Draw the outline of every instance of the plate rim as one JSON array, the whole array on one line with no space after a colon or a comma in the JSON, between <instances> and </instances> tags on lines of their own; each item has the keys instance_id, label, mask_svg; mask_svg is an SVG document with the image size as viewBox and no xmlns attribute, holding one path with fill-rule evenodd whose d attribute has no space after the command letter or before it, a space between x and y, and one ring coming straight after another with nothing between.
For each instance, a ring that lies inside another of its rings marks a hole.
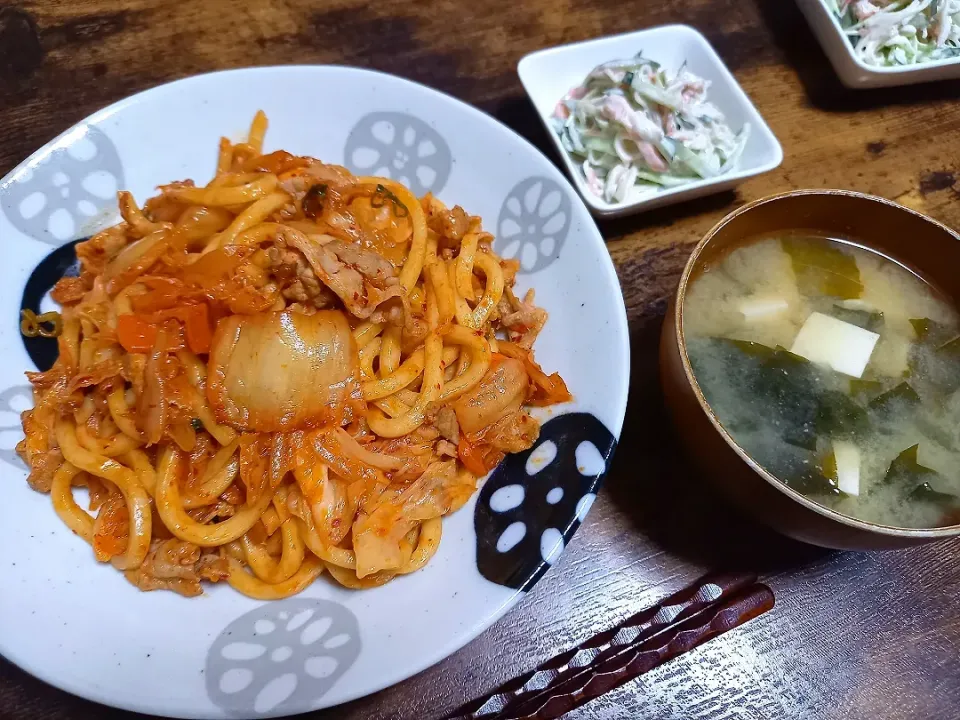
<instances>
[{"instance_id":1,"label":"plate rim","mask_svg":"<svg viewBox=\"0 0 960 720\"><path fill-rule=\"evenodd\" d=\"M79 130L99 124L127 108L143 102L150 96L210 80L219 76L254 74L263 75L292 71L354 73L418 88L455 104L459 110L473 114L511 134L531 151L541 156L547 168L545 172L571 186L571 202L579 203L589 221L583 229L599 257L607 283L616 289L617 309L612 316L612 347L622 367L622 392L618 394L613 425L609 428L616 439L620 439L629 397L631 352L629 327L626 304L615 266L604 239L591 214L576 188L544 152L515 130L492 115L448 93L410 79L382 71L341 64L290 64L239 67L200 73L154 85L124 97L81 118L28 155L0 179L0 192L18 179L24 172L36 166ZM422 661L406 665L397 678L386 682L374 681L365 688L345 692L341 700L327 709L369 696L399 684L448 658L489 629L514 607L542 579L542 575L524 590L517 589L491 614L485 617L473 628L455 636L432 652L425 653ZM109 707L170 717L219 718L224 714L196 709L187 716L173 715L164 709L143 704L122 703L93 687L79 683L55 673L46 666L28 667L10 654L0 653L9 662L32 677L77 697ZM606 471L597 478L594 491L599 492L606 478ZM266 717L286 717L286 713L275 715L268 713ZM579 525L570 536L576 535Z\"/></svg>"}]
</instances>

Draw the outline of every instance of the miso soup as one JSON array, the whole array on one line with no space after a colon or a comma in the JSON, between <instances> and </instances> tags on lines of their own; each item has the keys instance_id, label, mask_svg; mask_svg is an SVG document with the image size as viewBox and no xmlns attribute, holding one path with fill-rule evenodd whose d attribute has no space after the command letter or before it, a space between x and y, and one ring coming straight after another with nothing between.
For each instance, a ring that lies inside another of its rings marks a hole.
<instances>
[{"instance_id":1,"label":"miso soup","mask_svg":"<svg viewBox=\"0 0 960 720\"><path fill-rule=\"evenodd\" d=\"M960 523L960 315L931 285L893 260L850 242L800 232L750 240L704 270L688 289L684 305L683 332L694 375L720 423L752 458L784 483L818 503L861 520L896 527L928 528Z\"/></svg>"}]
</instances>

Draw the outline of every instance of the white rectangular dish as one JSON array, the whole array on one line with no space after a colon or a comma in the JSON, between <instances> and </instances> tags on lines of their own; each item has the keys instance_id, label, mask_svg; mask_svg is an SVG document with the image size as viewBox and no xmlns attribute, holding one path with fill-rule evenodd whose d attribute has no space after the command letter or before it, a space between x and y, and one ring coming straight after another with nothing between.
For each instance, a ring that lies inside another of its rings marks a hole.
<instances>
[{"instance_id":1,"label":"white rectangular dish","mask_svg":"<svg viewBox=\"0 0 960 720\"><path fill-rule=\"evenodd\" d=\"M541 50L525 56L518 64L518 74L567 169L568 173L593 214L602 217L622 216L731 189L746 179L772 170L782 162L783 154L780 144L760 114L703 35L691 27L680 25L668 25ZM615 203L608 202L589 191L579 165L564 148L550 121L557 102L573 87L581 83L591 70L604 62L634 56L640 52L674 72L686 62L690 71L710 82L709 99L722 111L731 127L737 130L747 123L751 126L750 135L737 166L728 172L715 177L697 180L675 187L661 189L654 194Z\"/></svg>"},{"instance_id":2,"label":"white rectangular dish","mask_svg":"<svg viewBox=\"0 0 960 720\"><path fill-rule=\"evenodd\" d=\"M891 67L868 65L857 56L853 45L841 26L840 21L825 0L797 0L799 6L833 66L842 83L851 89L898 86L940 80L960 78L960 56L910 65Z\"/></svg>"}]
</instances>

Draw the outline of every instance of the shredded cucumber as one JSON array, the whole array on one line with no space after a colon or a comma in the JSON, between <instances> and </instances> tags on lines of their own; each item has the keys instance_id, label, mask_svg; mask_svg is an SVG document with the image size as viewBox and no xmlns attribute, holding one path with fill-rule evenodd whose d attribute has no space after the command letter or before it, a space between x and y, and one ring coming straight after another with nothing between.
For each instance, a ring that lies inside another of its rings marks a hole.
<instances>
[{"instance_id":1,"label":"shredded cucumber","mask_svg":"<svg viewBox=\"0 0 960 720\"><path fill-rule=\"evenodd\" d=\"M591 71L583 83L569 91L556 106L553 123L565 150L577 158L590 191L609 202L622 202L630 198L725 173L736 166L749 136L747 124L737 133L728 126L721 111L707 100L708 82L689 71L685 64L673 74L657 63L638 54L634 59L604 63Z\"/></svg>"},{"instance_id":2,"label":"shredded cucumber","mask_svg":"<svg viewBox=\"0 0 960 720\"><path fill-rule=\"evenodd\" d=\"M879 66L905 66L960 56L960 0L827 0L852 43L856 54L865 64Z\"/></svg>"}]
</instances>

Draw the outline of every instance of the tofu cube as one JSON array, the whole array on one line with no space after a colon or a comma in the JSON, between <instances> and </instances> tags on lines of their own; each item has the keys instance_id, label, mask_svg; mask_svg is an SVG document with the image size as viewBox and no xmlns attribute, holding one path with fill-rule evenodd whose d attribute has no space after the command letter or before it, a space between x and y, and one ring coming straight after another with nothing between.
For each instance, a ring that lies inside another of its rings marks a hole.
<instances>
[{"instance_id":1,"label":"tofu cube","mask_svg":"<svg viewBox=\"0 0 960 720\"><path fill-rule=\"evenodd\" d=\"M789 305L787 301L778 297L755 297L747 298L740 302L739 309L744 318L748 322L756 322L768 320L775 318L783 312L787 310Z\"/></svg>"},{"instance_id":2,"label":"tofu cube","mask_svg":"<svg viewBox=\"0 0 960 720\"><path fill-rule=\"evenodd\" d=\"M860 454L858 449L854 444L844 441L833 441L833 450L836 467L838 487L843 493L854 496L860 496Z\"/></svg>"},{"instance_id":3,"label":"tofu cube","mask_svg":"<svg viewBox=\"0 0 960 720\"><path fill-rule=\"evenodd\" d=\"M847 309L854 310L859 310L869 312L876 312L877 308L872 304L859 298L847 299L841 301L839 305Z\"/></svg>"},{"instance_id":4,"label":"tofu cube","mask_svg":"<svg viewBox=\"0 0 960 720\"><path fill-rule=\"evenodd\" d=\"M799 355L813 362L826 365L841 373L858 378L862 376L879 338L878 334L818 312L814 312L807 319L797 335L790 350L794 354Z\"/></svg>"}]
</instances>

